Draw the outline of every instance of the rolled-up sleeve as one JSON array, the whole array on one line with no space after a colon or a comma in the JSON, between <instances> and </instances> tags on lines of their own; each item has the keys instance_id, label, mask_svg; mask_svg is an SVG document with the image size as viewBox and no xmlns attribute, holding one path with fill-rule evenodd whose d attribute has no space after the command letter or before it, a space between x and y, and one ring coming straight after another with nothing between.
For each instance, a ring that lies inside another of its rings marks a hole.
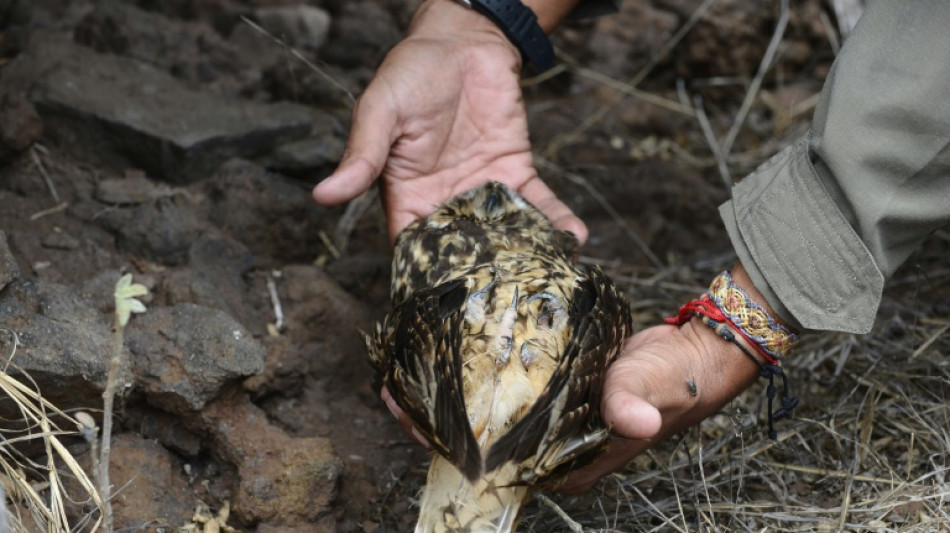
<instances>
[{"instance_id":1,"label":"rolled-up sleeve","mask_svg":"<svg viewBox=\"0 0 950 533\"><path fill-rule=\"evenodd\" d=\"M783 318L805 329L869 332L878 308L885 281L929 234L950 222L950 1L934 0L908 2L872 1L837 58L822 91L810 132L802 140L780 153L734 187L733 198L719 209L738 255L756 285Z\"/></svg>"}]
</instances>

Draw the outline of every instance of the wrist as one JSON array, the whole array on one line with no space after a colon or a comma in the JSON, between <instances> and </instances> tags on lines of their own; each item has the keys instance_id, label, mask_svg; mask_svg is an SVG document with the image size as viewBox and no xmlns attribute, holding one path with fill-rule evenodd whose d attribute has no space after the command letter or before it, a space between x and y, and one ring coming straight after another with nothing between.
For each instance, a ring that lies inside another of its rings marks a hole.
<instances>
[{"instance_id":1,"label":"wrist","mask_svg":"<svg viewBox=\"0 0 950 533\"><path fill-rule=\"evenodd\" d=\"M779 325L787 329L791 332L797 335L799 332L785 321L772 307L769 302L756 286L752 279L746 271L741 262L737 262L733 266L730 272L734 284L745 292L748 297L750 302L759 306ZM736 338L746 349L750 350L757 351L757 347L750 342L745 338L740 336Z\"/></svg>"},{"instance_id":2,"label":"wrist","mask_svg":"<svg viewBox=\"0 0 950 533\"><path fill-rule=\"evenodd\" d=\"M782 318L770 304L766 297L760 292L747 272L741 262L736 262L731 271L731 273L734 283L745 291L753 302L764 308L769 315L773 317L776 322L785 327L795 331L795 328Z\"/></svg>"},{"instance_id":3,"label":"wrist","mask_svg":"<svg viewBox=\"0 0 950 533\"><path fill-rule=\"evenodd\" d=\"M663 320L668 324L678 326L677 332L706 354L703 364L705 369L713 371L713 399L724 398L739 392L750 384L757 374L770 381L767 388L769 436L776 439L775 420L790 417L799 400L790 394L788 379L781 366L783 358L791 351L798 339L798 334L774 316L774 311L747 275L741 264L737 263L731 274L725 271L715 278L705 294L684 304L677 315ZM696 397L697 412L708 412L710 405ZM781 378L781 398L776 397L775 377ZM780 401L778 409L773 410L776 401ZM742 359L751 359L752 365ZM692 396L698 396L693 388Z\"/></svg>"},{"instance_id":4,"label":"wrist","mask_svg":"<svg viewBox=\"0 0 950 533\"><path fill-rule=\"evenodd\" d=\"M777 367L799 341L799 334L776 316L766 300L746 276L740 264L734 270L739 276L739 283L743 283L750 289L751 293L738 283L729 272L724 272L714 278L707 292L700 297L684 304L677 315L665 318L666 323L680 326L695 316L701 317L703 322L726 340L734 343L751 358L760 364ZM764 363L748 351L749 346L763 359Z\"/></svg>"},{"instance_id":5,"label":"wrist","mask_svg":"<svg viewBox=\"0 0 950 533\"><path fill-rule=\"evenodd\" d=\"M522 59L520 52L497 25L483 15L454 0L426 0L415 13L408 29L406 39L426 39L447 40L457 45L470 46L500 45L510 51L520 67Z\"/></svg>"},{"instance_id":6,"label":"wrist","mask_svg":"<svg viewBox=\"0 0 950 533\"><path fill-rule=\"evenodd\" d=\"M552 33L561 22L566 19L581 0L521 0L523 4L534 12L537 17L538 24L546 34ZM448 13L453 13L455 9L450 9L445 5L453 5L463 11L472 11L464 6L457 0L426 0L416 12L417 16L424 11L431 9L446 9Z\"/></svg>"},{"instance_id":7,"label":"wrist","mask_svg":"<svg viewBox=\"0 0 950 533\"><path fill-rule=\"evenodd\" d=\"M581 0L562 0L558 1L544 0L522 0L523 3L535 13L538 18L538 23L542 29L547 34L551 34L568 16L574 9Z\"/></svg>"},{"instance_id":8,"label":"wrist","mask_svg":"<svg viewBox=\"0 0 950 533\"><path fill-rule=\"evenodd\" d=\"M552 31L566 18L579 2L579 0L427 0L417 12L410 30L410 36L418 35L422 27L425 31L443 35L447 32L452 35L472 31L486 32L495 39L501 36L518 51L524 62L530 62L540 71L550 67L554 59L553 47L545 35Z\"/></svg>"},{"instance_id":9,"label":"wrist","mask_svg":"<svg viewBox=\"0 0 950 533\"><path fill-rule=\"evenodd\" d=\"M484 33L486 38L507 40L502 30L489 19L455 0L425 0L416 11L407 31L407 37L428 36L438 35L443 36L451 35Z\"/></svg>"},{"instance_id":10,"label":"wrist","mask_svg":"<svg viewBox=\"0 0 950 533\"><path fill-rule=\"evenodd\" d=\"M705 324L700 316L695 316L680 327L680 332L696 349L696 357L703 361L699 368L704 372L702 380L706 386L702 388L697 387L697 412L701 414L714 412L750 386L759 375L760 369L747 358L736 344L726 341L712 329Z\"/></svg>"}]
</instances>

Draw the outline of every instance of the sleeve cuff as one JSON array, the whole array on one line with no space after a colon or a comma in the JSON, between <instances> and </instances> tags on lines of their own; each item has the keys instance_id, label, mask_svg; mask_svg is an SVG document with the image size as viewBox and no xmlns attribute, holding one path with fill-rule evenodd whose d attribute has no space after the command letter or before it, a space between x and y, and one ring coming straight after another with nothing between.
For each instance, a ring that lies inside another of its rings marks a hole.
<instances>
[{"instance_id":1,"label":"sleeve cuff","mask_svg":"<svg viewBox=\"0 0 950 533\"><path fill-rule=\"evenodd\" d=\"M733 199L720 207L720 213L740 260L758 289L778 314L794 326L806 329L866 333L870 331L880 303L884 280L869 251L829 194L811 163L806 139L782 151L733 188Z\"/></svg>"}]
</instances>

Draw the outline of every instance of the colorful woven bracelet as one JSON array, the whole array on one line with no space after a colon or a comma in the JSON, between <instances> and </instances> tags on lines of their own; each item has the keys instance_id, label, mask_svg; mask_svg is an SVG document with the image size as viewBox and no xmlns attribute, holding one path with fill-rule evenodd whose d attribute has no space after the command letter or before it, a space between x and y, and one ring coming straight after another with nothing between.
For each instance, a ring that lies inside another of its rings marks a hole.
<instances>
[{"instance_id":1,"label":"colorful woven bracelet","mask_svg":"<svg viewBox=\"0 0 950 533\"><path fill-rule=\"evenodd\" d=\"M781 361L792 349L800 337L786 327L780 324L760 305L752 301L745 290L735 284L730 274L725 270L712 281L708 294L725 316L745 338L758 347L760 352L771 362L775 360Z\"/></svg>"},{"instance_id":2,"label":"colorful woven bracelet","mask_svg":"<svg viewBox=\"0 0 950 533\"><path fill-rule=\"evenodd\" d=\"M781 361L791 350L798 341L798 335L779 323L760 305L752 301L746 291L736 285L728 272L723 272L712 281L708 292L698 299L688 302L680 310L678 316L665 319L669 324L682 324L694 315L707 316L718 322L727 322L762 355L770 364L779 365Z\"/></svg>"}]
</instances>

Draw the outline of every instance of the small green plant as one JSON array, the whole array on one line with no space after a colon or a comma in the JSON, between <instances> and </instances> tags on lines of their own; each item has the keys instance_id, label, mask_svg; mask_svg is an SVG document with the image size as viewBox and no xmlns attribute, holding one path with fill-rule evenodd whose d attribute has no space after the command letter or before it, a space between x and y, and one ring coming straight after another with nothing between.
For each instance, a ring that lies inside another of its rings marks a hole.
<instances>
[{"instance_id":1,"label":"small green plant","mask_svg":"<svg viewBox=\"0 0 950 533\"><path fill-rule=\"evenodd\" d=\"M114 399L125 364L123 356L124 330L130 319L132 313L142 313L146 311L145 305L137 298L148 294L148 290L143 284L132 284L132 274L125 274L117 282L115 288L115 309L112 342L112 351L110 359L106 386L103 396L104 401L103 410L102 445L95 468L99 486L99 494L103 503L103 524L105 531L113 531L113 517L111 502L111 486L109 474L109 461L111 450L111 437L113 422ZM93 457L97 455L94 448Z\"/></svg>"}]
</instances>

